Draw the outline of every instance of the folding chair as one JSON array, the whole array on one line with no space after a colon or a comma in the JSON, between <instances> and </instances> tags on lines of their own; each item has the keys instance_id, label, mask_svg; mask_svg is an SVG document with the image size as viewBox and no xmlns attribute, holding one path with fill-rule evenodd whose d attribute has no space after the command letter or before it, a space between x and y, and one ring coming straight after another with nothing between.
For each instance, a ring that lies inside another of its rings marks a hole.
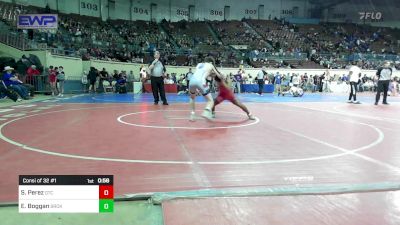
<instances>
[{"instance_id":1,"label":"folding chair","mask_svg":"<svg viewBox=\"0 0 400 225\"><path fill-rule=\"evenodd\" d=\"M102 83L104 89L104 93L111 92L111 94L114 90L113 86L109 84L111 83L110 82L106 80L103 80Z\"/></svg>"}]
</instances>

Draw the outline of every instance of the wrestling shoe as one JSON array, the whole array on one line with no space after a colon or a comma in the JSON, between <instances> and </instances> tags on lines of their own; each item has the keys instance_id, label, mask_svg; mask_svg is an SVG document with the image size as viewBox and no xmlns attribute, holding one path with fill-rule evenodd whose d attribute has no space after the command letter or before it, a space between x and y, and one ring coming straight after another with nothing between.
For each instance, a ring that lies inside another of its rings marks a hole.
<instances>
[{"instance_id":1,"label":"wrestling shoe","mask_svg":"<svg viewBox=\"0 0 400 225\"><path fill-rule=\"evenodd\" d=\"M212 119L212 114L210 110L205 109L202 114L202 118L203 117L207 119Z\"/></svg>"},{"instance_id":2,"label":"wrestling shoe","mask_svg":"<svg viewBox=\"0 0 400 225\"><path fill-rule=\"evenodd\" d=\"M250 120L255 120L256 119L254 115L250 114L248 114L249 121Z\"/></svg>"}]
</instances>

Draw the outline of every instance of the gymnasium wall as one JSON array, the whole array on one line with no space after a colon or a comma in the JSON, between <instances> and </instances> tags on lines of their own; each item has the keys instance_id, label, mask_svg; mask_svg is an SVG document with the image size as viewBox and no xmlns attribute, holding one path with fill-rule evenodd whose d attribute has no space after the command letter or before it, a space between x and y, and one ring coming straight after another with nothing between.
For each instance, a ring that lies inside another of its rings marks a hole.
<instances>
[{"instance_id":1,"label":"gymnasium wall","mask_svg":"<svg viewBox=\"0 0 400 225\"><path fill-rule=\"evenodd\" d=\"M400 9L400 1L392 1L359 1L358 3L352 2L345 2L332 7L324 11L324 17L323 21L334 22L348 22L364 24L370 24L374 26L381 26L400 27L400 23L398 22L400 19L400 14L398 13Z\"/></svg>"},{"instance_id":2,"label":"gymnasium wall","mask_svg":"<svg viewBox=\"0 0 400 225\"><path fill-rule=\"evenodd\" d=\"M55 67L63 66L61 67L63 67L66 74L68 80L68 76L78 76L82 75L83 69L84 69L82 61L80 58L67 57L54 55L47 53L47 60L46 65L48 68L51 64Z\"/></svg>"},{"instance_id":3,"label":"gymnasium wall","mask_svg":"<svg viewBox=\"0 0 400 225\"><path fill-rule=\"evenodd\" d=\"M241 20L242 18L265 19L277 17L278 18L310 18L310 12L315 5L310 4L307 0L256 0L252 1L232 0L217 1L212 0L117 0L109 2L108 0L15 0L16 4L31 5L39 7L45 7L47 3L51 9L57 9L63 13L71 13L96 17L101 17L104 21L108 18L114 19L137 20L154 20L159 21L163 19L174 21L178 21L183 19L206 20ZM374 26L381 26L400 27L400 15L398 12L400 9L400 1L393 0L379 1L364 1L352 0L337 5L333 5L326 9L323 9L321 20L325 22L344 22L349 21L355 23L363 23L370 24ZM363 20L361 13L368 13ZM11 0L0 0L7 2L14 2ZM191 6L193 13L191 14L189 8Z\"/></svg>"},{"instance_id":4,"label":"gymnasium wall","mask_svg":"<svg viewBox=\"0 0 400 225\"><path fill-rule=\"evenodd\" d=\"M308 7L307 0L280 0L276 1L272 0L256 0L252 1L234 0L217 1L213 0L154 0L150 1L146 0L116 0L112 2L105 0L15 0L16 4L31 5L39 7L45 7L47 3L51 9L58 10L63 13L71 13L90 16L115 19L136 20L151 20L152 18L158 21L165 19L173 21L178 21L184 19L189 19L189 6L193 6L193 13L191 19L198 20L241 20L242 18L265 19L277 17L278 18L290 18L294 17L303 18L307 17ZM1 1L12 2L11 0L3 0Z\"/></svg>"},{"instance_id":5,"label":"gymnasium wall","mask_svg":"<svg viewBox=\"0 0 400 225\"><path fill-rule=\"evenodd\" d=\"M15 59L17 61L24 55L29 56L29 54L32 54L37 56L44 66L45 64L46 66L46 52L44 51L23 51L9 46L2 43L0 43L0 57L11 57Z\"/></svg>"},{"instance_id":6,"label":"gymnasium wall","mask_svg":"<svg viewBox=\"0 0 400 225\"><path fill-rule=\"evenodd\" d=\"M23 55L23 51L17 49L4 44L0 42L0 56L3 57L11 57L15 59L19 59Z\"/></svg>"}]
</instances>

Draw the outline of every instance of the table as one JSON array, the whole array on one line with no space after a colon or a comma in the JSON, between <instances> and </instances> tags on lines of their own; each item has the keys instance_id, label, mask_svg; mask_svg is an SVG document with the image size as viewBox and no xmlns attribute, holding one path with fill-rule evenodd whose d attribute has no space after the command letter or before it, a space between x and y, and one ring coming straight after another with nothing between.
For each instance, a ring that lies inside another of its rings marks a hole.
<instances>
[{"instance_id":1,"label":"table","mask_svg":"<svg viewBox=\"0 0 400 225\"><path fill-rule=\"evenodd\" d=\"M142 93L142 82L133 82L133 93L135 94Z\"/></svg>"},{"instance_id":2,"label":"table","mask_svg":"<svg viewBox=\"0 0 400 225\"><path fill-rule=\"evenodd\" d=\"M179 92L177 90L177 85L175 84L164 84L165 92L168 93L175 93ZM146 92L148 92L152 93L151 83L147 83L144 85L145 87Z\"/></svg>"},{"instance_id":3,"label":"table","mask_svg":"<svg viewBox=\"0 0 400 225\"><path fill-rule=\"evenodd\" d=\"M258 84L242 84L241 87L241 91L244 92L258 92L259 89ZM263 93L273 93L274 89L274 86L271 84L265 84L263 89Z\"/></svg>"}]
</instances>

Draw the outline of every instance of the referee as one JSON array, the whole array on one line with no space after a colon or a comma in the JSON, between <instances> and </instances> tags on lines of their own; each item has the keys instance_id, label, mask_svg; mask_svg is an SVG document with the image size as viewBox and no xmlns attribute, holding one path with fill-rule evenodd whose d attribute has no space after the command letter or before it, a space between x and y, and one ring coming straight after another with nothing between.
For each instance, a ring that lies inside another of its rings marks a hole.
<instances>
[{"instance_id":1,"label":"referee","mask_svg":"<svg viewBox=\"0 0 400 225\"><path fill-rule=\"evenodd\" d=\"M262 96L265 80L264 77L266 73L266 71L265 73L266 68L264 65L261 70L258 72L257 77L256 77L259 88L258 93L258 95Z\"/></svg>"},{"instance_id":2,"label":"referee","mask_svg":"<svg viewBox=\"0 0 400 225\"><path fill-rule=\"evenodd\" d=\"M383 104L388 105L387 100L387 95L389 87L391 77L392 73L392 68L390 68L390 63L389 61L385 61L383 65L383 67L379 68L376 74L378 77L378 84L376 98L375 105L378 105L380 98L381 92L383 92Z\"/></svg>"},{"instance_id":3,"label":"referee","mask_svg":"<svg viewBox=\"0 0 400 225\"><path fill-rule=\"evenodd\" d=\"M157 51L155 51L154 56L154 60L149 67L149 72L150 70L151 78L150 76L152 90L154 98L154 104L158 106L159 98L161 97L162 102L163 100L163 105L168 105L165 95L164 82L164 74L166 70L164 66L160 60L160 53Z\"/></svg>"}]
</instances>

